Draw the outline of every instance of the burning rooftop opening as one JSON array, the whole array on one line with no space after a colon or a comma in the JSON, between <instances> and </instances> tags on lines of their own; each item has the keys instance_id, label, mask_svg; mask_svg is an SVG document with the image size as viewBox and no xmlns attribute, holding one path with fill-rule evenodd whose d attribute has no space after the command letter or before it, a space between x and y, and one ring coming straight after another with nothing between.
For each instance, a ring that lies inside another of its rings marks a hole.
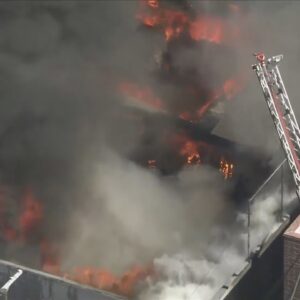
<instances>
[{"instance_id":1,"label":"burning rooftop opening","mask_svg":"<svg viewBox=\"0 0 300 300\"><path fill-rule=\"evenodd\" d=\"M246 199L253 193L274 167L273 140L264 141L256 123L240 122L256 112L259 120L264 120L265 108L254 109L252 86L244 59L252 50L252 45L263 44L259 25L264 21L255 5L233 1L159 0L117 0L96 2L56 2L0 3L1 26L0 41L0 70L2 78L0 124L0 258L10 260L88 285L140 300L157 299L163 300L193 298L208 299L245 257L245 222L234 225L244 208ZM278 4L273 13L285 14ZM233 241L227 229L239 236ZM220 267L219 275L208 270ZM226 246L225 259L219 250ZM266 131L274 133L268 122ZM232 258L231 267L225 262Z\"/></svg>"}]
</instances>

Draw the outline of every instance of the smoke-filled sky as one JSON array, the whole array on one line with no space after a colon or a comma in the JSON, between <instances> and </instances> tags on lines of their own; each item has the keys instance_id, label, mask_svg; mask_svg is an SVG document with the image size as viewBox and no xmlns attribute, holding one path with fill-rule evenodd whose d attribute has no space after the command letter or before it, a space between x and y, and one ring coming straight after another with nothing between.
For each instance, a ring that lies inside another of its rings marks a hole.
<instances>
[{"instance_id":1,"label":"smoke-filled sky","mask_svg":"<svg viewBox=\"0 0 300 300\"><path fill-rule=\"evenodd\" d=\"M163 85L153 78L151 71L155 66L154 54L165 49L165 42L159 34L150 34L140 29L135 16L137 9L136 1L119 1L82 2L63 1L49 2L1 2L1 32L0 36L2 85L1 94L2 103L0 131L1 135L1 160L5 167L11 162L19 161L19 169L14 170L21 173L23 165L28 163L37 172L52 166L45 166L45 161L81 161L96 151L110 132L117 133L126 141L121 146L130 152L139 142L134 139L134 129L125 124L114 124L111 120L120 110L120 99L112 91L116 81L131 78L152 84L154 80L158 86ZM215 57L207 54L208 50L199 50L198 60L194 64L201 70L201 60L210 61L214 74L219 75L233 68L246 73L249 81L243 93L225 105L226 112L216 132L237 141L262 147L273 145L274 133L255 75L251 73L252 53L263 49L268 55L282 53L286 56L281 67L286 84L297 113L297 88L297 66L298 40L295 32L298 25L297 17L299 6L297 2L283 4L279 1L261 3L257 1L244 4L243 18L231 18L245 31L245 39L241 38L231 46L236 50L235 67L220 58L221 54ZM183 69L193 61L197 60L197 50L183 49L176 64ZM197 11L204 8L222 6L217 2L190 1ZM175 85L164 87L170 90L174 89L174 99L178 90ZM207 73L206 82L214 82ZM8 170L15 176L9 165ZM43 160L42 166L38 159Z\"/></svg>"},{"instance_id":2,"label":"smoke-filled sky","mask_svg":"<svg viewBox=\"0 0 300 300\"><path fill-rule=\"evenodd\" d=\"M173 178L164 178L154 172L142 168L127 159L140 144L139 128L123 122L117 117L124 113L123 98L116 91L116 83L130 79L155 87L163 94L168 95L171 112L185 105L176 82L167 82L154 75L157 64L157 55L166 49L166 43L162 35L144 31L135 17L138 8L137 1L114 0L110 1L1 1L0 6L0 95L2 106L0 113L0 177L3 183L17 189L26 186L32 186L46 206L45 226L49 235L65 241L61 248L64 268L74 267L78 264L92 264L105 267L120 273L134 263L146 263L165 254L172 255L183 252L199 258L195 253L207 240L206 233L215 222L226 219L232 208L226 197L226 188L219 173L209 167L184 169ZM228 46L234 54L228 59L221 51L211 52L209 46L198 48L182 47L177 54L176 66L183 74L193 64L206 86L215 86L214 78L222 78L231 70L246 77L247 85L238 96L224 104L225 112L214 132L239 143L255 146L274 156L279 150L279 144L258 83L250 64L255 63L251 53L264 50L267 55L285 54L280 68L295 111L299 115L298 91L300 42L298 36L300 3L283 1L249 1L241 4L242 16L227 16L233 26L240 28L243 32L239 39ZM196 13L204 12L222 13L225 1L197 1L189 2Z\"/></svg>"},{"instance_id":3,"label":"smoke-filled sky","mask_svg":"<svg viewBox=\"0 0 300 300\"><path fill-rule=\"evenodd\" d=\"M228 137L246 144L253 145L257 145L272 154L278 151L280 146L277 141L277 137L258 82L255 73L251 74L250 66L254 63L252 53L263 51L268 56L283 54L284 58L280 65L280 70L297 117L300 111L300 107L297 100L298 94L297 87L299 78L298 73L298 59L300 43L296 32L299 25L298 17L300 6L298 2L294 1L254 1L247 3L249 10L245 17L246 27L251 34L237 46L239 50L237 58L244 71L249 73L247 77L249 78L248 84L243 93L234 101L228 103L225 107L226 113L224 118L219 125L220 132Z\"/></svg>"}]
</instances>

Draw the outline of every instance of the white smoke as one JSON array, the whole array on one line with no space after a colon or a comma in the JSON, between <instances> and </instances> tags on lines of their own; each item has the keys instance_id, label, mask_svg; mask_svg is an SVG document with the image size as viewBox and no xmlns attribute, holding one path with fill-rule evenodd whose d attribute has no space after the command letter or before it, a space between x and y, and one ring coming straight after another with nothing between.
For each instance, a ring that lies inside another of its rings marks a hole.
<instances>
[{"instance_id":1,"label":"white smoke","mask_svg":"<svg viewBox=\"0 0 300 300\"><path fill-rule=\"evenodd\" d=\"M163 177L154 171L146 170L127 160L123 159L115 154L109 153L91 172L91 177L95 178L87 199L74 210L70 227L70 234L68 239L65 243L65 256L63 260L66 267L80 264L85 265L91 264L107 268L120 274L134 264L146 264L165 253L174 254L185 250L195 255L204 243L211 226L231 207L224 200L225 185L221 174L209 167L193 167L182 170L178 175L170 177Z\"/></svg>"},{"instance_id":2,"label":"white smoke","mask_svg":"<svg viewBox=\"0 0 300 300\"><path fill-rule=\"evenodd\" d=\"M247 256L247 214L243 212L236 213L223 197L226 191L223 178L217 171L202 165L184 169L175 177L163 177L154 171L144 169L112 152L108 152L101 158L100 162L90 174L94 179L89 196L93 193L94 197L85 199L85 203L74 213L70 228L69 238L65 241L63 262L66 269L80 265L92 265L111 270L117 274L121 274L133 265L147 265L152 262L158 278L149 278L138 287L137 300L163 300L210 299L233 274L239 272L246 262ZM254 251L271 234L280 226L280 188L268 188L256 198L251 207L251 231L250 250ZM293 199L293 195L285 193L285 206ZM226 213L232 221L225 220Z\"/></svg>"},{"instance_id":3,"label":"white smoke","mask_svg":"<svg viewBox=\"0 0 300 300\"><path fill-rule=\"evenodd\" d=\"M1 74L4 79L0 130L2 134L1 162L15 162L7 167L13 179L18 175L27 183L33 176L35 182L41 180L46 187L44 194L50 193L52 212L48 214L52 230L58 234L63 226L58 226L59 230L53 230L60 223L69 225L67 239L63 241L63 263L65 268L90 264L121 273L133 264L153 262L162 279L157 282L148 282L148 286L141 291L139 298L143 300L154 299L162 300L209 299L231 275L244 263L246 256L246 214L239 214L236 219L239 226L233 226L222 220L221 216L234 213L224 196L226 190L221 177L217 172L203 166L183 170L176 177L168 178L141 168L116 155L107 155L98 165L92 154L101 150L99 144L106 144L102 136L113 127L117 127L118 136L126 131L124 147L132 149L138 141L134 134L133 143L128 142L132 127L109 122L118 103L110 94L106 82L107 68L123 77L141 78L146 81L153 76L148 74L153 64L153 49L163 45L162 39L148 39L148 35L137 29L137 23L134 19L136 8L135 1L100 1L95 4L69 4L21 5L2 3L0 7L3 24L0 37L1 52L0 56ZM260 2L254 1L249 12L237 26L246 26L255 38L245 37L238 46L237 55L242 70L251 70L251 53L264 49L270 54L285 53L288 58L283 66L289 73L288 83L297 88L299 40L292 34L299 26L299 4L295 2L281 10L275 11L274 3L266 9L260 9ZM254 74L244 94L235 100L226 104L226 116L219 126L219 133L239 142L255 145L274 153L275 133ZM251 250L280 225L276 216L279 209L278 192L270 193L252 206ZM187 51L186 55L180 52L180 58L186 57L185 64L201 60L200 71L204 59L211 65L215 63L219 75L232 67L230 60L223 65L216 57L203 57L203 53ZM181 104L183 99L175 86L170 89L173 99L177 94ZM288 89L292 98L297 95L297 89ZM72 169L60 163L68 158ZM63 202L68 202L69 210L60 208ZM93 186L84 183L94 178ZM51 176L50 170L54 163L55 171ZM21 161L21 171L11 165L19 166ZM39 117L44 123L40 124Z\"/></svg>"},{"instance_id":4,"label":"white smoke","mask_svg":"<svg viewBox=\"0 0 300 300\"><path fill-rule=\"evenodd\" d=\"M162 300L212 299L217 292L225 282L228 282L234 273L238 273L245 264L247 257L247 236L248 216L244 213L238 213L236 222L240 227L239 231L234 230L231 226L214 227L211 233L212 243L208 243L206 249L202 248L203 256L200 260L188 255L178 254L171 256L165 255L154 260L154 265L157 271L165 280L154 282L148 282L148 288L142 291L138 299L143 300L157 299ZM262 245L279 227L282 223L279 216L281 207L280 200L281 195L280 188L259 196L254 201L251 206L250 245L250 252L257 251ZM295 199L294 193L289 193L284 194L284 206L290 205Z\"/></svg>"}]
</instances>

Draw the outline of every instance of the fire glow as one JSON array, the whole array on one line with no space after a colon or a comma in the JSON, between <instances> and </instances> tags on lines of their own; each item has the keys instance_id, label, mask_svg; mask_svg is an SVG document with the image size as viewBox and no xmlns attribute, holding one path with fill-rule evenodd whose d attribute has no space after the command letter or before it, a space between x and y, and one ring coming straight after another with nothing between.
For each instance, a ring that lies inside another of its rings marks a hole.
<instances>
[{"instance_id":1,"label":"fire glow","mask_svg":"<svg viewBox=\"0 0 300 300\"><path fill-rule=\"evenodd\" d=\"M11 223L14 223L10 219L10 214L8 210L8 197L9 189L2 187L0 197L0 224L1 230L3 237L6 241L19 241L24 243L31 242L32 236L35 236L39 234L40 227L44 216L43 207L39 201L34 195L32 190L27 188L21 197L20 202L20 211L16 221L17 227L13 227Z\"/></svg>"},{"instance_id":2,"label":"fire glow","mask_svg":"<svg viewBox=\"0 0 300 300\"><path fill-rule=\"evenodd\" d=\"M211 97L206 100L196 111L196 113L184 112L182 112L179 116L181 119L192 122L196 122L200 120L215 104L221 100L230 100L237 96L243 89L244 87L244 81L241 75L239 78L232 78L228 79L223 83L221 87L212 92L212 93Z\"/></svg>"},{"instance_id":3,"label":"fire glow","mask_svg":"<svg viewBox=\"0 0 300 300\"><path fill-rule=\"evenodd\" d=\"M157 97L155 96L153 92L150 88L146 87L141 88L140 86L134 83L130 82L126 81L128 82L123 82L119 84L118 88L121 93L132 101L143 104L144 105L153 109L159 110L163 110L163 104L161 100Z\"/></svg>"},{"instance_id":4,"label":"fire glow","mask_svg":"<svg viewBox=\"0 0 300 300\"><path fill-rule=\"evenodd\" d=\"M148 277L155 275L151 264L144 266L133 266L122 275L116 275L104 269L87 266L78 267L72 270L62 270L61 256L58 245L47 236L43 229L45 221L45 211L42 203L31 188L26 188L20 197L18 212L15 222L8 217L9 213L7 198L8 191L4 189L0 190L0 231L4 240L8 242L14 242L26 244L37 244L40 250L41 270L81 283L129 297L133 295L137 285ZM204 41L215 45L228 44L239 35L238 29L233 30L223 18L203 15L190 17L187 12L162 7L159 0L142 0L141 9L137 16L138 20L145 26L162 33L167 44L185 35L195 42ZM197 102L195 110L175 112L182 119L194 122L198 121L220 100L230 100L237 96L243 88L243 82L238 76L226 80L219 86L215 90L211 91L210 95L201 105ZM152 87L133 82L130 79L117 84L117 90L128 100L134 103L160 112L171 111L162 97ZM190 137L183 135L179 135L170 138L173 148L182 159L185 166L200 165L205 163L204 153L204 146ZM234 173L234 164L221 156L214 164L226 180L232 178ZM159 163L151 156L145 163L149 169L159 169ZM238 12L237 4L232 9Z\"/></svg>"},{"instance_id":5,"label":"fire glow","mask_svg":"<svg viewBox=\"0 0 300 300\"><path fill-rule=\"evenodd\" d=\"M186 163L189 165L194 164L199 164L201 163L200 156L196 142L190 140L185 142L180 150L180 154L186 159Z\"/></svg>"},{"instance_id":6,"label":"fire glow","mask_svg":"<svg viewBox=\"0 0 300 300\"><path fill-rule=\"evenodd\" d=\"M192 19L187 13L174 9L169 9L162 6L158 0L142 0L140 3L141 10L137 15L137 19L144 25L147 27L157 28L162 31L167 42L185 33L193 40L198 42L201 41L206 41L212 43L218 44L226 42L230 42L239 36L239 32L237 28L232 28L224 19L215 17L203 15ZM234 12L239 12L238 7L236 4Z\"/></svg>"},{"instance_id":7,"label":"fire glow","mask_svg":"<svg viewBox=\"0 0 300 300\"><path fill-rule=\"evenodd\" d=\"M65 278L87 285L92 286L96 288L102 289L121 295L128 297L133 296L135 289L139 282L140 282L153 274L153 270L152 266L142 267L138 266L134 266L128 271L119 277L115 276L110 272L106 270L89 267L76 268L72 272L64 274Z\"/></svg>"},{"instance_id":8,"label":"fire glow","mask_svg":"<svg viewBox=\"0 0 300 300\"><path fill-rule=\"evenodd\" d=\"M221 87L215 91L213 93L212 97L208 100L207 100L205 104L200 107L197 111L197 117L200 118L219 100L224 97L227 101L235 97L243 88L243 84L241 80L232 78L225 81Z\"/></svg>"},{"instance_id":9,"label":"fire glow","mask_svg":"<svg viewBox=\"0 0 300 300\"><path fill-rule=\"evenodd\" d=\"M228 179L232 178L233 174L234 165L223 158L220 161L219 171L223 174L224 178L224 179Z\"/></svg>"},{"instance_id":10,"label":"fire glow","mask_svg":"<svg viewBox=\"0 0 300 300\"><path fill-rule=\"evenodd\" d=\"M196 142L187 136L183 134L177 134L172 137L169 142L177 149L179 154L184 160L186 165L189 166L194 165L198 165L202 164L200 153L201 147L205 148L205 144L200 142ZM219 159L219 170L220 172L226 180L232 178L234 173L234 164L222 156Z\"/></svg>"},{"instance_id":11,"label":"fire glow","mask_svg":"<svg viewBox=\"0 0 300 300\"><path fill-rule=\"evenodd\" d=\"M20 243L24 245L30 245L34 247L39 247L40 251L40 259L41 269L46 272L86 285L116 293L125 296L132 296L137 284L148 276L153 276L153 269L151 264L145 267L139 266L134 266L122 275L117 276L108 271L100 268L88 267L78 267L70 271L64 272L61 267L59 248L57 244L47 238L46 234L42 229L45 221L44 208L42 202L37 198L32 189L26 188L20 198L20 209L15 221L10 219L9 207L8 202L10 190L7 188L1 188L0 193L0 232L3 239L8 242Z\"/></svg>"}]
</instances>

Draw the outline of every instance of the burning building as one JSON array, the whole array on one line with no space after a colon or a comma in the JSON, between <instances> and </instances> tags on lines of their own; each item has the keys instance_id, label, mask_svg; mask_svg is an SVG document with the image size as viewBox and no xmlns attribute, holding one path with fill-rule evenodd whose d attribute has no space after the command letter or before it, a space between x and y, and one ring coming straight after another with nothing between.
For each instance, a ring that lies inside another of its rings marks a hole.
<instances>
[{"instance_id":1,"label":"burning building","mask_svg":"<svg viewBox=\"0 0 300 300\"><path fill-rule=\"evenodd\" d=\"M215 133L226 113L226 107L235 101L241 101L249 80L238 59L241 44L247 39L256 39L243 21L247 16L249 5L232 1L211 3L200 1L138 0L134 1L103 1L95 4L85 3L52 3L32 2L29 6L18 3L0 3L0 13L3 20L0 64L6 84L3 88L3 105L0 147L0 208L1 258L19 263L72 281L123 296L146 300L165 283L178 284L179 295L183 287L192 294L200 289L205 295L212 295L223 279L210 276L208 270L220 262L220 234L225 245L234 241L219 228L230 228L241 238L233 251L239 258L237 264L244 260L244 227L235 228L236 215L245 209L245 201L257 188L272 170L272 155L260 147L245 146ZM224 276L233 274L234 265L225 267ZM184 272L183 279L172 268L173 264Z\"/></svg>"}]
</instances>

